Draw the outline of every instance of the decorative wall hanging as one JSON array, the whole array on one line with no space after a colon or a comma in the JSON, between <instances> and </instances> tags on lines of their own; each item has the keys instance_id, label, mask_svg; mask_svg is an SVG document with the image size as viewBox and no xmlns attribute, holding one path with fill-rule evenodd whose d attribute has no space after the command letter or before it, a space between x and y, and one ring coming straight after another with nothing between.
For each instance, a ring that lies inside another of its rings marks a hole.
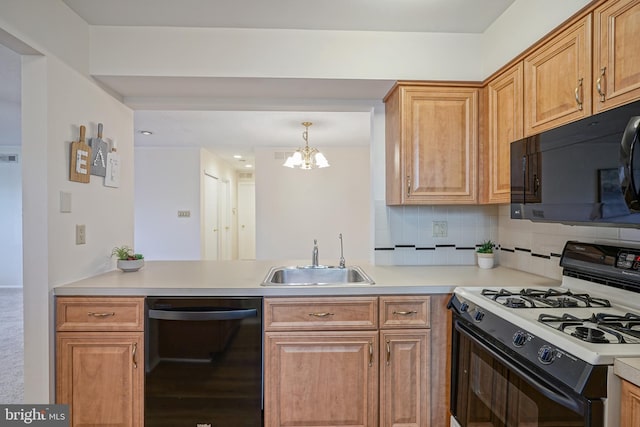
<instances>
[{"instance_id":1,"label":"decorative wall hanging","mask_svg":"<svg viewBox=\"0 0 640 427\"><path fill-rule=\"evenodd\" d=\"M70 173L69 177L70 181L85 183L88 183L90 179L90 174L91 166L90 162L91 156L91 149L85 142L85 136L86 128L82 125L80 128L80 133L79 140L71 143L70 168Z\"/></svg>"},{"instance_id":2,"label":"decorative wall hanging","mask_svg":"<svg viewBox=\"0 0 640 427\"><path fill-rule=\"evenodd\" d=\"M90 144L92 152L91 161L91 175L102 176L106 176L106 171L107 155L109 151L108 144L102 139L103 131L103 124L98 122L98 131L97 138L91 138Z\"/></svg>"},{"instance_id":3,"label":"decorative wall hanging","mask_svg":"<svg viewBox=\"0 0 640 427\"><path fill-rule=\"evenodd\" d=\"M106 171L104 185L110 187L119 187L120 179L120 160L119 156L117 152L116 141L111 141L111 152L107 153L106 167Z\"/></svg>"}]
</instances>

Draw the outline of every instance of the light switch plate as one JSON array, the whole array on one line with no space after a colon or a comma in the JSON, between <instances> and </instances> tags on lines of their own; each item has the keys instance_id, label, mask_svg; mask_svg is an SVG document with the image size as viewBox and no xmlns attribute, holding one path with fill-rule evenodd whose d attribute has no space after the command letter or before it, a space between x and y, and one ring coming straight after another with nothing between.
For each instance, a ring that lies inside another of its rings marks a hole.
<instances>
[{"instance_id":1,"label":"light switch plate","mask_svg":"<svg viewBox=\"0 0 640 427\"><path fill-rule=\"evenodd\" d=\"M71 193L62 191L60 193L60 212L63 213L70 213L71 211Z\"/></svg>"}]
</instances>

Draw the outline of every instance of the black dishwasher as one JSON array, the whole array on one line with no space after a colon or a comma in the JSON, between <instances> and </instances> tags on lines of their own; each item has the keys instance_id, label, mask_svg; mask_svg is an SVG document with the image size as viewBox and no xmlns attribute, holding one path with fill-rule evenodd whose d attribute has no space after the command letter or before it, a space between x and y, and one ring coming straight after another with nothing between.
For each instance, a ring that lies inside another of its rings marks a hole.
<instances>
[{"instance_id":1,"label":"black dishwasher","mask_svg":"<svg viewBox=\"0 0 640 427\"><path fill-rule=\"evenodd\" d=\"M147 308L145 372L145 427L258 427L263 425L262 364L262 298L244 297L210 298L148 297Z\"/></svg>"}]
</instances>

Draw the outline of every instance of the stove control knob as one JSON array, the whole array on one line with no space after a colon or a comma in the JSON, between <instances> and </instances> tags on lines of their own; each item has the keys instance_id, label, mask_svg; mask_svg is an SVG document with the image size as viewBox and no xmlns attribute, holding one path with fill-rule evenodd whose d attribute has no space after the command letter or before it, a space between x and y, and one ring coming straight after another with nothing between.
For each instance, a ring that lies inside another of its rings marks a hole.
<instances>
[{"instance_id":1,"label":"stove control knob","mask_svg":"<svg viewBox=\"0 0 640 427\"><path fill-rule=\"evenodd\" d=\"M513 336L512 340L513 344L517 347L522 347L527 341L527 335L525 332L521 331L517 331Z\"/></svg>"},{"instance_id":2,"label":"stove control knob","mask_svg":"<svg viewBox=\"0 0 640 427\"><path fill-rule=\"evenodd\" d=\"M466 302L462 302L459 309L461 313L462 312L467 312L469 308L469 306Z\"/></svg>"},{"instance_id":3,"label":"stove control knob","mask_svg":"<svg viewBox=\"0 0 640 427\"><path fill-rule=\"evenodd\" d=\"M484 313L484 312L477 310L474 315L474 320L477 322L479 322L483 320L485 314Z\"/></svg>"},{"instance_id":4,"label":"stove control knob","mask_svg":"<svg viewBox=\"0 0 640 427\"><path fill-rule=\"evenodd\" d=\"M550 347L546 345L540 348L538 352L538 359L541 363L546 364L551 364L554 360L556 355L554 350Z\"/></svg>"}]
</instances>

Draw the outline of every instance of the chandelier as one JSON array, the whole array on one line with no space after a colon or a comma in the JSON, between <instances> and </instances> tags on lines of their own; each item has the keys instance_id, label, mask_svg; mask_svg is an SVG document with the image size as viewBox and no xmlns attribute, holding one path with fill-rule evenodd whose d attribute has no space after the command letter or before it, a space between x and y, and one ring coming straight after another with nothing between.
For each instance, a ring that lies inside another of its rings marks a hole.
<instances>
[{"instance_id":1,"label":"chandelier","mask_svg":"<svg viewBox=\"0 0 640 427\"><path fill-rule=\"evenodd\" d=\"M330 166L326 158L318 149L309 147L308 138L308 128L313 124L310 122L303 122L302 125L305 126L305 130L302 135L306 145L302 148L297 149L295 153L287 158L283 166L291 168L297 168L308 170L316 168L322 168Z\"/></svg>"}]
</instances>

